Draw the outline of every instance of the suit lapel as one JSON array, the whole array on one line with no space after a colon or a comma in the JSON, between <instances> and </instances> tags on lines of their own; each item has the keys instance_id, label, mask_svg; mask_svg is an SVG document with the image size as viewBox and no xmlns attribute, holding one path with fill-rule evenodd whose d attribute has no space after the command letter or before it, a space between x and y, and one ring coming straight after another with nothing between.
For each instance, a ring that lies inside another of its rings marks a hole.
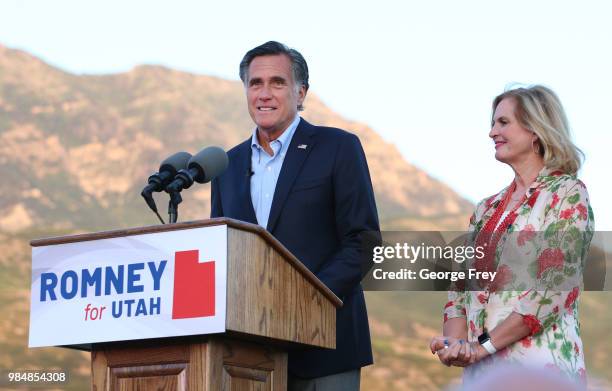
<instances>
[{"instance_id":1,"label":"suit lapel","mask_svg":"<svg viewBox=\"0 0 612 391\"><path fill-rule=\"evenodd\" d=\"M242 220L255 224L258 224L251 197L251 158L252 154L251 139L250 137L246 142L243 143L243 149L239 154L236 154L242 158L237 166L239 171L238 174L239 181L238 182L238 193L239 201L242 206L243 214Z\"/></svg>"},{"instance_id":2,"label":"suit lapel","mask_svg":"<svg viewBox=\"0 0 612 391\"><path fill-rule=\"evenodd\" d=\"M267 228L268 232L273 232L287 197L304 162L315 144L314 133L314 127L302 118L293 136L283 163L276 186L269 216Z\"/></svg>"}]
</instances>

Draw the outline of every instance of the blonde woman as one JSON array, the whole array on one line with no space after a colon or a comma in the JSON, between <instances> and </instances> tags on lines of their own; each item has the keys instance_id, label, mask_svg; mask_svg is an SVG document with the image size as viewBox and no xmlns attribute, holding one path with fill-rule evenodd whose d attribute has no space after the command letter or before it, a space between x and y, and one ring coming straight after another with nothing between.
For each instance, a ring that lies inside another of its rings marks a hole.
<instances>
[{"instance_id":1,"label":"blonde woman","mask_svg":"<svg viewBox=\"0 0 612 391\"><path fill-rule=\"evenodd\" d=\"M444 312L443 336L433 338L430 347L444 364L466 367L464 379L469 380L499 364L514 364L547 368L583 382L586 378L582 342L580 336L577 308L580 289L579 283L593 232L594 221L586 187L576 176L581 164L581 152L570 140L568 124L561 102L555 93L546 87L536 86L509 90L494 98L490 137L494 143L496 160L511 166L515 175L510 185L497 194L485 199L478 204L470 222L470 237L474 244L486 245L485 256L473 263L478 270L497 272L495 281L479 285L477 289L450 292ZM527 285L530 276L536 283Z\"/></svg>"}]
</instances>

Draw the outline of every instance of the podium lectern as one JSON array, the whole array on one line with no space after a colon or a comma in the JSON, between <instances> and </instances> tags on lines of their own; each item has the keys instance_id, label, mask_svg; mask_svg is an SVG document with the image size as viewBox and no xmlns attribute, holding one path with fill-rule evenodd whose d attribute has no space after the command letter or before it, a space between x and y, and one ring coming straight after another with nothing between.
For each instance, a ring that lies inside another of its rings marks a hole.
<instances>
[{"instance_id":1,"label":"podium lectern","mask_svg":"<svg viewBox=\"0 0 612 391\"><path fill-rule=\"evenodd\" d=\"M91 351L92 390L285 390L287 385L287 350L306 347L335 348L336 309L343 303L279 242L262 227L226 218L42 239L32 241L33 253L30 346L63 346Z\"/></svg>"}]
</instances>

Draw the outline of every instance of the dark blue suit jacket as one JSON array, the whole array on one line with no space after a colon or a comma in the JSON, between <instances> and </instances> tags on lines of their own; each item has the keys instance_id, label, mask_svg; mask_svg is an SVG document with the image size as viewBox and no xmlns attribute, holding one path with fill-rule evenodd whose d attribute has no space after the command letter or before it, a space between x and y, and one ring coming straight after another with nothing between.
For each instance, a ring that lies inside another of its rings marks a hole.
<instances>
[{"instance_id":1,"label":"dark blue suit jacket","mask_svg":"<svg viewBox=\"0 0 612 391\"><path fill-rule=\"evenodd\" d=\"M362 367L373 362L367 315L363 291L360 284L362 269L360 234L367 231L380 231L373 191L365 155L357 137L340 129L314 126L301 119L293 137L283 163L274 194L267 230L285 246L343 301L343 306L337 311L336 330L337 349L308 349L291 351L289 355L289 372L304 378L320 377ZM228 169L212 183L211 217L228 217L257 224L250 191L251 138L228 151L229 163ZM306 144L305 150L297 147Z\"/></svg>"}]
</instances>

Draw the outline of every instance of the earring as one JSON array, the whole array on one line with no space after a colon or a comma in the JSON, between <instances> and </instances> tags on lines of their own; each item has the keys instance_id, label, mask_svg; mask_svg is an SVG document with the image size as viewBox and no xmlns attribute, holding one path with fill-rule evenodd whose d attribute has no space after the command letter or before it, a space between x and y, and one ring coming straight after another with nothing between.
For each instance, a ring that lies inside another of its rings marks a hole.
<instances>
[{"instance_id":1,"label":"earring","mask_svg":"<svg viewBox=\"0 0 612 391\"><path fill-rule=\"evenodd\" d=\"M532 149L535 154L539 155L541 154L540 147L541 143L540 143L539 139L536 138L532 143Z\"/></svg>"}]
</instances>

